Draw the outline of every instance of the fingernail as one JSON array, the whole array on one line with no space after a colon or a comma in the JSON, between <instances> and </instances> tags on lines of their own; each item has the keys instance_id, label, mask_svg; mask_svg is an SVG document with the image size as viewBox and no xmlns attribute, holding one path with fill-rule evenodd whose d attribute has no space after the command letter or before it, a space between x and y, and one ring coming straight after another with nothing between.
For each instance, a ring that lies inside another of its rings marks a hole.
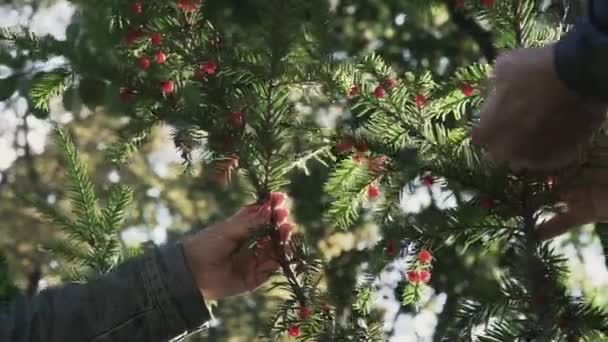
<instances>
[{"instance_id":1,"label":"fingernail","mask_svg":"<svg viewBox=\"0 0 608 342\"><path fill-rule=\"evenodd\" d=\"M285 242L289 240L291 236L294 227L293 224L289 223L283 223L278 227L280 239Z\"/></svg>"}]
</instances>

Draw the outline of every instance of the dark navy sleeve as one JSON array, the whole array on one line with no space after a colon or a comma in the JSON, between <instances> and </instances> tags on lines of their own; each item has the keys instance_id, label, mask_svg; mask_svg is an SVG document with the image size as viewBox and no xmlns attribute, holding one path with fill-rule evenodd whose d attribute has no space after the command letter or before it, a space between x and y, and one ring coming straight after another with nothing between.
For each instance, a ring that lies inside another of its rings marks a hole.
<instances>
[{"instance_id":1,"label":"dark navy sleeve","mask_svg":"<svg viewBox=\"0 0 608 342\"><path fill-rule=\"evenodd\" d=\"M589 4L589 15L579 20L574 30L556 44L556 68L561 79L574 91L586 99L603 102L608 102L608 0L592 0Z\"/></svg>"},{"instance_id":2,"label":"dark navy sleeve","mask_svg":"<svg viewBox=\"0 0 608 342\"><path fill-rule=\"evenodd\" d=\"M211 312L195 283L181 244L163 246L126 262L107 275L84 284L69 284L62 287L49 289L30 299L21 298L0 310L0 341L5 342L160 342L174 341L204 328L211 317Z\"/></svg>"}]
</instances>

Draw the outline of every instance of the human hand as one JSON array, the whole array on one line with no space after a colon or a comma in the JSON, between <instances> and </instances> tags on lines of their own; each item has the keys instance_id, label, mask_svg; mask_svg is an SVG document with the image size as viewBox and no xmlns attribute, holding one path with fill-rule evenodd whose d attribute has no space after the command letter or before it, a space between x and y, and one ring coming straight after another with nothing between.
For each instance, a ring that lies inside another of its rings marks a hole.
<instances>
[{"instance_id":1,"label":"human hand","mask_svg":"<svg viewBox=\"0 0 608 342\"><path fill-rule=\"evenodd\" d=\"M514 169L545 170L558 169L571 163L577 159L579 149L588 142L593 132L602 122L605 109L603 105L586 101L569 89L558 77L555 66L555 54L553 45L540 48L528 48L515 50L501 56L497 59L492 80L493 91L482 108L478 126L473 129L472 139L475 144L483 146L489 158L500 163L506 163Z\"/></svg>"},{"instance_id":2,"label":"human hand","mask_svg":"<svg viewBox=\"0 0 608 342\"><path fill-rule=\"evenodd\" d=\"M273 193L270 200L263 204L255 204L244 207L228 219L203 230L185 239L184 244L185 253L188 260L196 282L205 299L214 300L245 293L253 290L260 286L280 267L273 249L273 245L268 243L260 244L257 249L241 249L243 244L255 230L269 224L272 212L282 211L285 218L288 213L284 207L285 195L281 193ZM293 225L285 222L276 222L282 224L281 237L284 241L289 239Z\"/></svg>"},{"instance_id":3,"label":"human hand","mask_svg":"<svg viewBox=\"0 0 608 342\"><path fill-rule=\"evenodd\" d=\"M537 227L536 234L538 238L544 240L553 238L562 234L572 228L592 223L608 221L608 171L604 170L586 170L581 174L576 176L576 183L568 186L561 192L560 197L563 202L557 207L561 210L554 217L542 223Z\"/></svg>"}]
</instances>

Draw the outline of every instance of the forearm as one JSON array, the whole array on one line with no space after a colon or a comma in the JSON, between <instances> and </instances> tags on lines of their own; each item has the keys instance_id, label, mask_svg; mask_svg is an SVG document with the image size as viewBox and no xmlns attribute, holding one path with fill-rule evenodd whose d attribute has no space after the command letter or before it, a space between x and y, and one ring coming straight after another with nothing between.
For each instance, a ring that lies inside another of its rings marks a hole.
<instances>
[{"instance_id":1,"label":"forearm","mask_svg":"<svg viewBox=\"0 0 608 342\"><path fill-rule=\"evenodd\" d=\"M124 342L163 342L199 329L210 319L210 314L188 268L181 245L174 245L157 250L123 264L105 277L80 285L70 285L45 291L31 300L14 302L0 317L0 341L25 342L63 342L67 341Z\"/></svg>"},{"instance_id":2,"label":"forearm","mask_svg":"<svg viewBox=\"0 0 608 342\"><path fill-rule=\"evenodd\" d=\"M601 102L608 102L608 66L606 62L608 58L608 0L591 0L589 4L589 15L578 22L574 30L556 44L556 65L559 76L570 88L586 99Z\"/></svg>"}]
</instances>

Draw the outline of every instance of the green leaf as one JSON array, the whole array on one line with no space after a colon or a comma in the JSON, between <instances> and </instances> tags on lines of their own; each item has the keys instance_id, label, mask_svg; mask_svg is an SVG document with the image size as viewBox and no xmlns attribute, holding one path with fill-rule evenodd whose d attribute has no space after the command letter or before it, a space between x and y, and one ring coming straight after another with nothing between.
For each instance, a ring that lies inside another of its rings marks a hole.
<instances>
[{"instance_id":1,"label":"green leaf","mask_svg":"<svg viewBox=\"0 0 608 342\"><path fill-rule=\"evenodd\" d=\"M14 94L16 90L18 82L18 75L14 75L3 79L0 79L0 101L4 101Z\"/></svg>"}]
</instances>

